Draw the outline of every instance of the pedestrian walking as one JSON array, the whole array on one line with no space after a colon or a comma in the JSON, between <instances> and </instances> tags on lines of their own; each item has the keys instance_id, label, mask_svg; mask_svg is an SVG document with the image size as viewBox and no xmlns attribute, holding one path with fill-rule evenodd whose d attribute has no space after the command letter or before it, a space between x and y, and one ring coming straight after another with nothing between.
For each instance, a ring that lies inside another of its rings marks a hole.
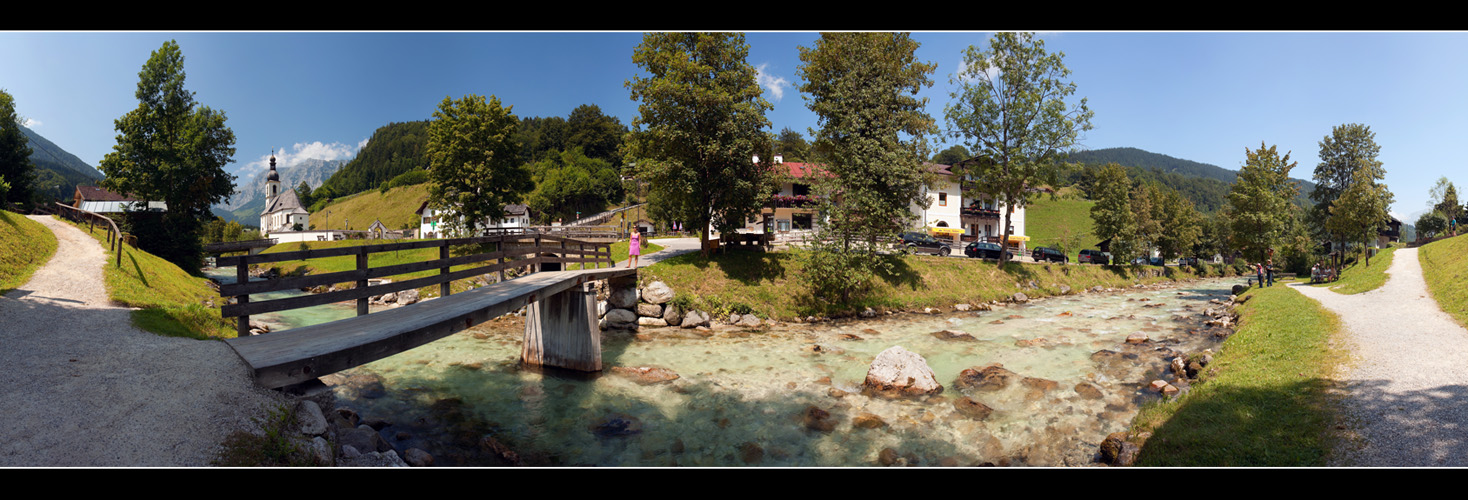
<instances>
[{"instance_id":1,"label":"pedestrian walking","mask_svg":"<svg viewBox=\"0 0 1468 500\"><path fill-rule=\"evenodd\" d=\"M629 244L629 259L627 267L628 268L638 267L639 261L642 239L641 233L635 229L631 233Z\"/></svg>"}]
</instances>

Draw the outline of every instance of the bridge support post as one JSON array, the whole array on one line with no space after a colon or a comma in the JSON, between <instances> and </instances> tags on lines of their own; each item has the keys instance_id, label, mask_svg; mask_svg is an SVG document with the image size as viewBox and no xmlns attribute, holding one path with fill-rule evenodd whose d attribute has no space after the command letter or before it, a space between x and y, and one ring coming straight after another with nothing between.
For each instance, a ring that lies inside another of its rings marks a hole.
<instances>
[{"instance_id":1,"label":"bridge support post","mask_svg":"<svg viewBox=\"0 0 1468 500\"><path fill-rule=\"evenodd\" d=\"M539 366L551 366L587 372L596 372L602 369L599 325L597 319L596 293L592 284L587 283L548 297L544 297L529 304L526 311L524 340L522 350L522 363Z\"/></svg>"}]
</instances>

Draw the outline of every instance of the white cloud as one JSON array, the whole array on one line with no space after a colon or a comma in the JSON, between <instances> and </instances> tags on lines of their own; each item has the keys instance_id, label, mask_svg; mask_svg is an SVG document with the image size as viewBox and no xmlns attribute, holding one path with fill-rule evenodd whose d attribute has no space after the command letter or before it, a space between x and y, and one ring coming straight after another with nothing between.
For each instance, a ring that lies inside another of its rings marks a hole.
<instances>
[{"instance_id":1,"label":"white cloud","mask_svg":"<svg viewBox=\"0 0 1468 500\"><path fill-rule=\"evenodd\" d=\"M277 169L292 166L304 160L317 159L329 161L336 160L341 160L353 157L367 141L364 139L355 146L338 143L332 143L328 144L317 141L308 143L297 143L289 148L281 148L273 153L276 159ZM239 169L238 175L243 178L268 170L270 154L264 154Z\"/></svg>"},{"instance_id":2,"label":"white cloud","mask_svg":"<svg viewBox=\"0 0 1468 500\"><path fill-rule=\"evenodd\" d=\"M21 123L21 125L27 128L34 129L44 124L37 120L30 118L24 118Z\"/></svg>"},{"instance_id":3,"label":"white cloud","mask_svg":"<svg viewBox=\"0 0 1468 500\"><path fill-rule=\"evenodd\" d=\"M792 87L788 79L782 77L769 74L765 70L767 63L757 66L757 83L766 88L774 95L776 101L780 101L783 97L784 87Z\"/></svg>"}]
</instances>

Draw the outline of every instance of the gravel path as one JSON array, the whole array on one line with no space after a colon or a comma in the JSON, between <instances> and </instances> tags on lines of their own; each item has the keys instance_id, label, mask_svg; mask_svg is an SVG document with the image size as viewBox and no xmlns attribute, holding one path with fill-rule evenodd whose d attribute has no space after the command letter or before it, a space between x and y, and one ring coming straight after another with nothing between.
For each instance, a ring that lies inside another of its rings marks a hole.
<instances>
[{"instance_id":1,"label":"gravel path","mask_svg":"<svg viewBox=\"0 0 1468 500\"><path fill-rule=\"evenodd\" d=\"M1346 412L1358 437L1340 456L1338 466L1468 466L1468 382L1468 332L1443 312L1426 288L1416 248L1396 249L1387 282L1379 289L1354 295L1341 295L1327 289L1298 284L1289 285L1338 314L1347 332L1354 361L1343 376L1349 393Z\"/></svg>"},{"instance_id":2,"label":"gravel path","mask_svg":"<svg viewBox=\"0 0 1468 500\"><path fill-rule=\"evenodd\" d=\"M281 396L255 386L245 365L224 342L162 337L132 328L128 309L110 304L103 283L104 250L95 240L70 225L47 216L29 216L50 228L59 238L55 256L23 286L0 297L0 399L6 402L0 422L0 467L71 466L206 466L216 456L220 444L233 430L254 428L253 418L288 401Z\"/></svg>"}]
</instances>

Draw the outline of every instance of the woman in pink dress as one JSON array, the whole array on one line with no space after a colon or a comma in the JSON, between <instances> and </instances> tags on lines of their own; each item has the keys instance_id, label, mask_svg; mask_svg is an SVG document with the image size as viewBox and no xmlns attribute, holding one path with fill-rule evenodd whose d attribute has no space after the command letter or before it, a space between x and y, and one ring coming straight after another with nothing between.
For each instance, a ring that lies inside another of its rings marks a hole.
<instances>
[{"instance_id":1,"label":"woman in pink dress","mask_svg":"<svg viewBox=\"0 0 1468 500\"><path fill-rule=\"evenodd\" d=\"M631 234L629 246L629 262L627 268L637 267L640 255L640 248L642 240L641 233L634 228Z\"/></svg>"}]
</instances>

